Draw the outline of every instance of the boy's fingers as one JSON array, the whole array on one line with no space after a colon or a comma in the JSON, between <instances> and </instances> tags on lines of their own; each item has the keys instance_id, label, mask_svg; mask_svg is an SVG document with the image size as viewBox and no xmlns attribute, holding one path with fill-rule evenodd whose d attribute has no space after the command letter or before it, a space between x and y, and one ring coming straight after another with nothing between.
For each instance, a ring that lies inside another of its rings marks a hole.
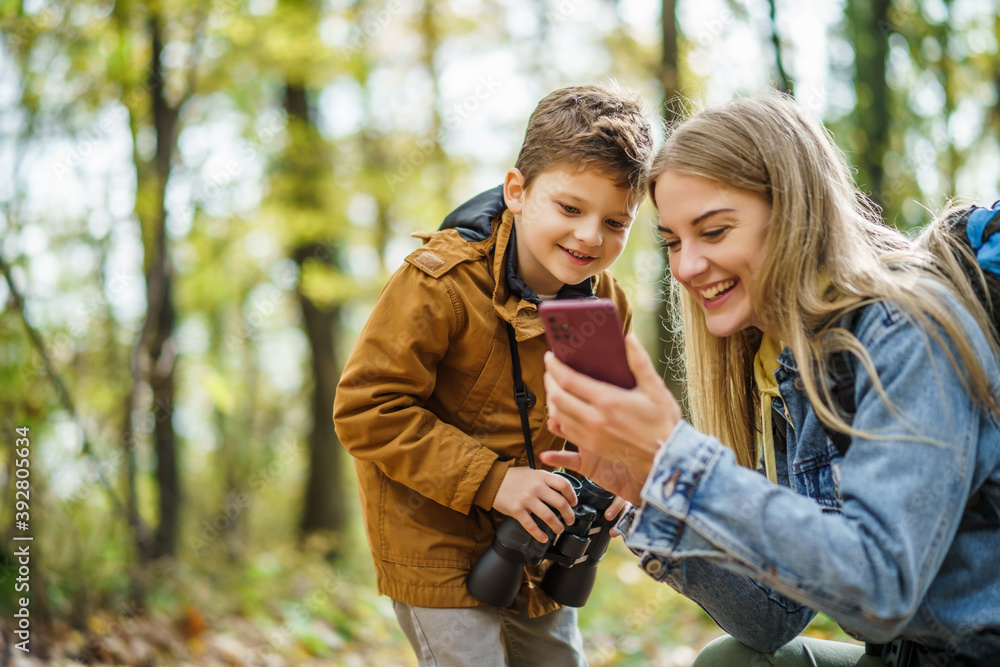
<instances>
[{"instance_id":1,"label":"boy's fingers","mask_svg":"<svg viewBox=\"0 0 1000 667\"><path fill-rule=\"evenodd\" d=\"M539 528L531 514L529 513L525 519L518 519L522 526L536 541L547 543L548 541L548 537L543 530Z\"/></svg>"},{"instance_id":2,"label":"boy's fingers","mask_svg":"<svg viewBox=\"0 0 1000 667\"><path fill-rule=\"evenodd\" d=\"M539 497L547 510L551 510L560 514L565 525L571 525L575 519L572 507L577 502L575 493L569 480L562 476L554 473L549 473L546 479L549 489L543 490ZM557 533L561 533L564 527L562 524L556 526L548 519L544 519ZM560 521L553 513L552 520Z\"/></svg>"},{"instance_id":3,"label":"boy's fingers","mask_svg":"<svg viewBox=\"0 0 1000 667\"><path fill-rule=\"evenodd\" d=\"M563 476L552 473L555 483L552 487L562 495L571 506L575 505L577 501L577 497L570 480Z\"/></svg>"},{"instance_id":4,"label":"boy's fingers","mask_svg":"<svg viewBox=\"0 0 1000 667\"><path fill-rule=\"evenodd\" d=\"M543 502L539 502L533 514L544 523L557 535L561 534L565 529L564 523L548 504Z\"/></svg>"},{"instance_id":5,"label":"boy's fingers","mask_svg":"<svg viewBox=\"0 0 1000 667\"><path fill-rule=\"evenodd\" d=\"M571 525L575 520L575 516L573 512L572 507L564 503L561 503L558 509L559 514L561 517L553 515L556 524L554 525L550 523L550 527L558 533L556 534L561 534L565 529L566 526Z\"/></svg>"}]
</instances>

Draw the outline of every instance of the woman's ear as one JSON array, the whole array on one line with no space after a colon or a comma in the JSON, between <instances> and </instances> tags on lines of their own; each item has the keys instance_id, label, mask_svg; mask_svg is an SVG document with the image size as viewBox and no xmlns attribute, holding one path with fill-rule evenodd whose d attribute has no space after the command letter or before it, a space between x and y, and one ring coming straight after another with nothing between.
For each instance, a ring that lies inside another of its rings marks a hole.
<instances>
[{"instance_id":1,"label":"woman's ear","mask_svg":"<svg viewBox=\"0 0 1000 667\"><path fill-rule=\"evenodd\" d=\"M511 168L506 175L504 185L504 198L506 206L513 214L519 214L523 211L525 193L524 178L523 174L516 168Z\"/></svg>"}]
</instances>

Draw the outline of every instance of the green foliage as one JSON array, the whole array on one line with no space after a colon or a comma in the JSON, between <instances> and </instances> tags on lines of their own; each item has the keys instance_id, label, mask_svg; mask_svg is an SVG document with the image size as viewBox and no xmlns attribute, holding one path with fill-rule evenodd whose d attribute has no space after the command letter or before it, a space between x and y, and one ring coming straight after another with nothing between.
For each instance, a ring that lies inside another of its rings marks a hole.
<instances>
[{"instance_id":1,"label":"green foliage","mask_svg":"<svg viewBox=\"0 0 1000 667\"><path fill-rule=\"evenodd\" d=\"M75 654L128 663L112 650L122 627L151 638L160 624L176 635L160 639L163 655L225 659L212 641L227 635L289 659L400 665L412 662L387 600L376 595L351 478L330 482L346 490L354 520L344 533L298 540L307 469L313 376L300 299L339 317L331 342L342 359L375 296L414 241L409 232L434 230L445 214L484 185L499 183L516 155L527 116L537 99L559 85L615 78L638 89L658 107L660 43L636 28L636 4L541 1L527 7L438 1L425 3L220 0L0 2L4 119L10 118L0 155L14 155L9 187L0 190L0 253L11 266L51 366L35 348L3 283L0 295L0 425L32 427L34 511L38 513L39 585ZM835 82L856 95L842 116L827 119L867 188L883 202L887 220L905 229L922 223L947 197L997 189L1000 15L996 4L890 2L885 22L870 21L870 3L848 0L840 32L854 60L834 63ZM683 663L719 630L696 605L648 582L619 544L601 567L598 589L580 616L594 664ZM128 456L135 457L136 509L149 523L156 519L156 459L150 425L168 419L179 437L183 498L180 552L175 560L139 568L128 517ZM177 318L163 363L177 363L177 404L159 407L132 357L148 305L143 298L146 272L161 241L172 263ZM663 264L648 224L655 212L646 204L615 272L635 301L636 327L651 350L658 344L657 308ZM680 24L680 89L698 99L723 73L698 74L692 63L705 27ZM709 30L721 49L730 29L754 22L740 3L727 2L727 17ZM157 135L166 117L154 115L152 92L162 81L166 116L176 115L175 133ZM855 68L885 47L888 54L885 81ZM175 140L165 181L157 170L157 136ZM887 85L887 120L880 124L870 110L880 84ZM833 622L820 616L808 632L845 639ZM150 25L161 25L164 54L154 69ZM54 390L56 378L66 385L77 412L69 416ZM0 502L0 537L10 532L12 509ZM11 455L0 446L0 477L10 480ZM873 161L866 157L883 129L887 138ZM134 385L138 399L130 415L123 408ZM0 604L10 599L10 578L0 584ZM78 445L81 428L89 437L91 456ZM331 563L326 556L346 547L341 560Z\"/></svg>"},{"instance_id":2,"label":"green foliage","mask_svg":"<svg viewBox=\"0 0 1000 667\"><path fill-rule=\"evenodd\" d=\"M871 193L873 164L860 158L871 149L871 137L886 133L888 141L876 166L886 175L879 191L871 194L883 205L885 219L903 230L924 224L952 198L969 199L972 192L986 192L987 199L1000 186L1000 176L988 170L998 151L996 54L1000 36L996 1L978 4L950 2L934 3L890 2L886 19L872 20L868 13L872 3L848 2L844 12L856 29L847 35L859 66L855 115L833 125L838 140L860 166L858 182ZM865 79L873 71L865 59L880 49L886 52L886 73L883 81ZM878 100L872 98L872 90L880 84L888 87L887 114L878 114ZM880 116L885 128L873 127L869 119Z\"/></svg>"}]
</instances>

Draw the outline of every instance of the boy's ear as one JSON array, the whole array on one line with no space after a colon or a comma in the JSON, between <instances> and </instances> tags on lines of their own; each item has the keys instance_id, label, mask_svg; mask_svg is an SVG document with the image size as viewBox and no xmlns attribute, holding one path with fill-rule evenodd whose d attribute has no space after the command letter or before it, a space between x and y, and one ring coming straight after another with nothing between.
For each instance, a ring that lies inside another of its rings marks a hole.
<instances>
[{"instance_id":1,"label":"boy's ear","mask_svg":"<svg viewBox=\"0 0 1000 667\"><path fill-rule=\"evenodd\" d=\"M506 206L515 214L520 214L523 209L525 193L524 180L523 174L516 168L511 168L506 175L504 185L504 198Z\"/></svg>"}]
</instances>

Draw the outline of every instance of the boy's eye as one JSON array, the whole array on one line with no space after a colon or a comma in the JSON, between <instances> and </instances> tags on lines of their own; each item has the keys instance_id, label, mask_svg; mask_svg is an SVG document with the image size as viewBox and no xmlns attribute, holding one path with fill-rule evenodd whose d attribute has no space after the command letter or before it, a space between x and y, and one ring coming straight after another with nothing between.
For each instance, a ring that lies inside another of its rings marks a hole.
<instances>
[{"instance_id":1,"label":"boy's eye","mask_svg":"<svg viewBox=\"0 0 1000 667\"><path fill-rule=\"evenodd\" d=\"M624 229L628 227L628 223L617 220L611 219L607 219L606 222L612 229Z\"/></svg>"},{"instance_id":2,"label":"boy's eye","mask_svg":"<svg viewBox=\"0 0 1000 667\"><path fill-rule=\"evenodd\" d=\"M578 208L568 205L564 204L560 204L560 205L566 213L575 215L580 213L580 210Z\"/></svg>"}]
</instances>

